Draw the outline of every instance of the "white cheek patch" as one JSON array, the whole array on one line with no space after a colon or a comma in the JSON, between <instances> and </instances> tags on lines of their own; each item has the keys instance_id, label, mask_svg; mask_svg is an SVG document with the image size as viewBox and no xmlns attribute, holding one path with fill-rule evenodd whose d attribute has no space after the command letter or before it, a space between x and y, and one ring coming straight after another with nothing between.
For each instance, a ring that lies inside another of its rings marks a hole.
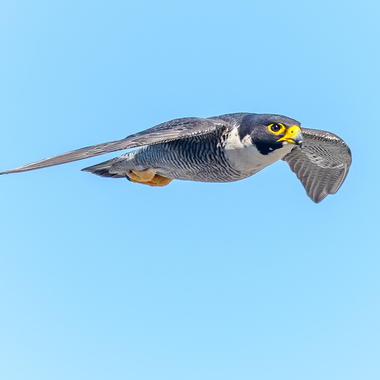
<instances>
[{"instance_id":1,"label":"white cheek patch","mask_svg":"<svg viewBox=\"0 0 380 380\"><path fill-rule=\"evenodd\" d=\"M269 165L283 158L286 154L290 152L293 147L291 144L285 145L281 148L274 150L271 147L268 155L262 155L252 143L251 137L247 135L241 141L240 139L237 127L227 135L224 148L225 150L225 156L231 166L247 176L254 174Z\"/></svg>"},{"instance_id":2,"label":"white cheek patch","mask_svg":"<svg viewBox=\"0 0 380 380\"><path fill-rule=\"evenodd\" d=\"M249 144L248 138L250 140L249 136L248 135L243 138L243 140L240 140L240 139L237 128L235 128L229 133L228 133L226 138L225 143L224 149L227 151L231 151L236 149L240 149L245 148L243 147Z\"/></svg>"}]
</instances>

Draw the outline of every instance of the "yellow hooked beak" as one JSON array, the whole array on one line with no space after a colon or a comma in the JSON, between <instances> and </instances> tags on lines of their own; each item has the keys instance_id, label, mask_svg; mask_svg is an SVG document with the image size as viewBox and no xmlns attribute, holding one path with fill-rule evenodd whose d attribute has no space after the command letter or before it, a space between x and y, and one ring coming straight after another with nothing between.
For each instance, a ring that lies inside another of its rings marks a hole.
<instances>
[{"instance_id":1,"label":"yellow hooked beak","mask_svg":"<svg viewBox=\"0 0 380 380\"><path fill-rule=\"evenodd\" d=\"M302 148L303 138L302 133L300 127L294 125L287 129L287 130L285 134L286 135L279 139L278 138L277 142L284 141L285 143L298 145Z\"/></svg>"}]
</instances>

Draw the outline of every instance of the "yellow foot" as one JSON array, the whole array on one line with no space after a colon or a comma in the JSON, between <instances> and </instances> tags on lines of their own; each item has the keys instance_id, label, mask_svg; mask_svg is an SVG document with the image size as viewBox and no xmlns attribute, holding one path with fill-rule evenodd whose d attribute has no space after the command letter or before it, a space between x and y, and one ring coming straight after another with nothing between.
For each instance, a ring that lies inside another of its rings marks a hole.
<instances>
[{"instance_id":1,"label":"yellow foot","mask_svg":"<svg viewBox=\"0 0 380 380\"><path fill-rule=\"evenodd\" d=\"M150 169L147 169L143 171L139 171L133 170L129 173L126 174L132 182L143 184L151 186L156 186L160 187L168 185L173 179L164 177L156 174L154 170Z\"/></svg>"},{"instance_id":2,"label":"yellow foot","mask_svg":"<svg viewBox=\"0 0 380 380\"><path fill-rule=\"evenodd\" d=\"M140 183L145 183L150 181L155 177L156 173L151 169L147 169L143 171L140 171L132 170L131 173L126 174L130 177L130 179L133 181Z\"/></svg>"}]
</instances>

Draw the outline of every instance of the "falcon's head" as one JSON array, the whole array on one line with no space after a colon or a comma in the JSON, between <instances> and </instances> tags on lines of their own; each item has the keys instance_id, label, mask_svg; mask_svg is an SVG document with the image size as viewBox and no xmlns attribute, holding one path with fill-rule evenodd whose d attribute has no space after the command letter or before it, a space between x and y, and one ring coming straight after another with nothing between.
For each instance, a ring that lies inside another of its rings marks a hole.
<instances>
[{"instance_id":1,"label":"falcon's head","mask_svg":"<svg viewBox=\"0 0 380 380\"><path fill-rule=\"evenodd\" d=\"M289 144L295 145L302 147L303 138L299 122L293 119L281 115L261 114L250 114L243 119L239 130L240 139L251 138L251 140L261 154L266 155Z\"/></svg>"}]
</instances>

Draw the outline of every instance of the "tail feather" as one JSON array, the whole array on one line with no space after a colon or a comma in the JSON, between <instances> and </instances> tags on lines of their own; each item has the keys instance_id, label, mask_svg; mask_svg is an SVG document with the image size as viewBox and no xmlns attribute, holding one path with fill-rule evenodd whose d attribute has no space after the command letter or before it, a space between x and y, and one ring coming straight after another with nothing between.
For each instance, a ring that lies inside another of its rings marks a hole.
<instances>
[{"instance_id":1,"label":"tail feather","mask_svg":"<svg viewBox=\"0 0 380 380\"><path fill-rule=\"evenodd\" d=\"M116 160L117 159L111 159L113 160L106 161L102 163L88 167L82 169L82 171L90 172L97 175L104 177L117 178L121 178L125 177L125 175L118 173L113 173L110 171L112 167Z\"/></svg>"}]
</instances>

